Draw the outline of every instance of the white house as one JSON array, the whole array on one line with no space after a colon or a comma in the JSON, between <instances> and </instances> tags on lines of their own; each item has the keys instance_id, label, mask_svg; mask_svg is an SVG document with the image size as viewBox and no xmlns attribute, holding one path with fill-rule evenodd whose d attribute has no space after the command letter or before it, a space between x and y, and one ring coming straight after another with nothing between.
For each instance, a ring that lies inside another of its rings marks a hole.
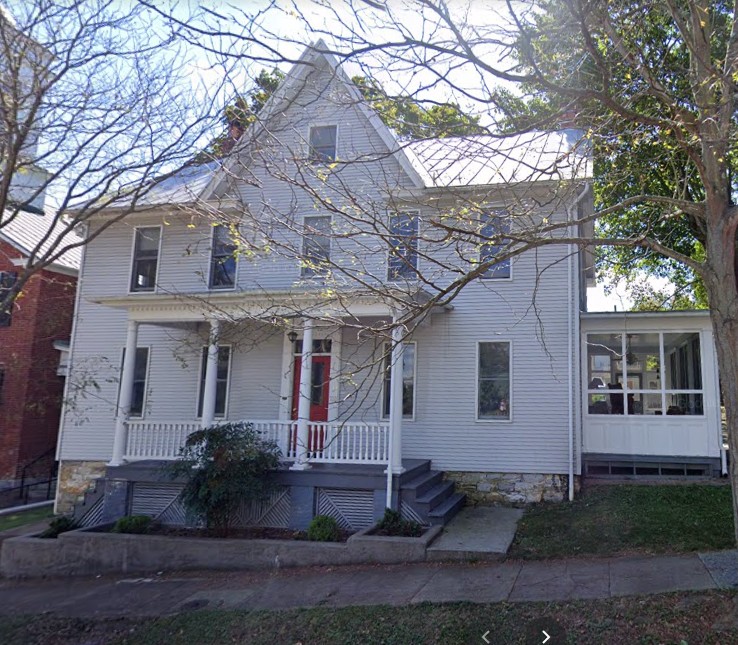
<instances>
[{"instance_id":1,"label":"white house","mask_svg":"<svg viewBox=\"0 0 738 645\"><path fill-rule=\"evenodd\" d=\"M673 317L667 328L659 318L582 315L590 261L571 244L544 244L489 267L484 263L500 253L500 245L475 243L470 221L492 236L549 230L551 238L577 232L574 220L591 211L590 163L578 131L535 133L512 140L483 137L402 143L362 99L338 64L317 48L308 48L226 162L193 167L152 190L137 212L106 230L86 247L71 352L68 403L62 425L57 511L68 511L84 497L86 521L139 511L181 522L176 485L161 478L159 463L174 458L189 432L220 420L246 420L280 446L285 466L278 478L285 488L243 521L282 526L304 526L315 513L330 513L346 526L366 526L389 504L422 521L445 522L463 503L465 493L478 500L522 502L571 496L581 470L635 464L643 456L659 455L658 462L710 466L720 457L719 412L711 332L703 314ZM454 285L472 272L474 277L454 295Z\"/></svg>"}]
</instances>

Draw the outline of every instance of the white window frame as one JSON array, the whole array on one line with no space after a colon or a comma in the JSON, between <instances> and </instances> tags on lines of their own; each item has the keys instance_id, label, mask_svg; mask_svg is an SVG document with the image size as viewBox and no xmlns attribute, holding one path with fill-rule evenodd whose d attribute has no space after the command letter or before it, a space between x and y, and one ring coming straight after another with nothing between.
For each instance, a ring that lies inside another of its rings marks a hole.
<instances>
[{"instance_id":1,"label":"white window frame","mask_svg":"<svg viewBox=\"0 0 738 645\"><path fill-rule=\"evenodd\" d=\"M307 142L307 159L312 164L329 164L337 162L339 157L338 153L339 149L339 132L340 128L338 123L332 122L316 122L309 125L307 129L306 144ZM334 160L325 160L314 158L312 157L311 132L313 128L323 128L326 127L335 127L336 136L335 137L335 143Z\"/></svg>"},{"instance_id":2,"label":"white window frame","mask_svg":"<svg viewBox=\"0 0 738 645\"><path fill-rule=\"evenodd\" d=\"M233 358L233 345L225 343L223 344L218 344L218 349L227 347L229 350L229 356L226 380L225 405L223 415L219 414L214 410L214 418L219 419L227 419L229 410L230 394L232 374ZM205 362L207 361L207 351L203 353L203 349L207 350L209 346L207 344L200 347L200 356L197 375L197 393L195 399L195 418L199 420L203 417L200 413L200 393L202 388L204 403L204 387L202 384L202 376ZM216 379L216 388L217 386L217 377Z\"/></svg>"},{"instance_id":3,"label":"white window frame","mask_svg":"<svg viewBox=\"0 0 738 645\"><path fill-rule=\"evenodd\" d=\"M392 215L407 214L415 217L417 224L417 230L415 254L416 254L416 264L414 274L408 277L402 276L394 277L390 277L390 260L393 256L391 248L387 244L386 255L386 271L385 273L388 283L394 284L406 282L417 282L419 278L420 268L420 237L421 211L418 209L403 209L401 210L387 211L387 234L388 238L393 237L391 225Z\"/></svg>"},{"instance_id":4,"label":"white window frame","mask_svg":"<svg viewBox=\"0 0 738 645\"><path fill-rule=\"evenodd\" d=\"M154 224L152 225L138 225L133 227L132 245L129 263L129 270L127 276L128 283L127 294L132 295L143 293L154 293L158 292L159 286L159 277L161 265L162 254L163 226ZM152 229L159 228L159 242L157 252L157 262L156 271L154 279L154 288L150 290L133 290L133 272L136 248L137 231L140 229Z\"/></svg>"},{"instance_id":5,"label":"white window frame","mask_svg":"<svg viewBox=\"0 0 738 645\"><path fill-rule=\"evenodd\" d=\"M300 255L299 280L323 280L330 271L331 256L333 251L330 231L328 235L329 246L328 253L328 262L329 266L325 273L316 272L311 275L306 275L305 272L306 267L303 262L305 246L305 232L306 226L305 219L312 218L325 217L329 219L329 230L332 231L333 223L333 217L329 214L315 214L311 215L302 215L302 231L300 243Z\"/></svg>"},{"instance_id":6,"label":"white window frame","mask_svg":"<svg viewBox=\"0 0 738 645\"><path fill-rule=\"evenodd\" d=\"M403 421L414 421L416 417L417 401L417 370L418 360L417 341L403 341L403 346L414 345L413 385L413 399L412 414L409 416L402 415ZM384 414L384 404L386 393L387 380L384 373L385 367L385 362L388 355L390 358L390 370L391 368L391 343L384 343L384 352L382 356L382 383L380 403L380 418L384 420L389 419L389 413Z\"/></svg>"},{"instance_id":7,"label":"white window frame","mask_svg":"<svg viewBox=\"0 0 738 645\"><path fill-rule=\"evenodd\" d=\"M495 338L493 339L481 339L476 341L475 362L475 380L474 384L475 390L475 395L474 399L475 411L474 415L476 423L503 423L508 424L513 422L514 408L513 394L514 390L513 369L513 340L505 338ZM509 347L509 395L508 399L509 409L508 419L488 417L479 417L479 377L480 355L480 345L483 343L507 343Z\"/></svg>"},{"instance_id":8,"label":"white window frame","mask_svg":"<svg viewBox=\"0 0 738 645\"><path fill-rule=\"evenodd\" d=\"M495 216L501 219L508 219L510 230L512 230L512 218L509 212L505 208L492 207L482 209L481 216ZM487 272L479 276L479 279L484 281L505 282L511 282L513 279L513 257L506 260L509 264L509 276L503 277L498 277L494 275L487 275ZM482 248L488 244L481 243L479 248L478 259L480 266L482 262ZM487 270L492 272L493 267ZM482 224L482 228L487 224Z\"/></svg>"},{"instance_id":9,"label":"white window frame","mask_svg":"<svg viewBox=\"0 0 738 645\"><path fill-rule=\"evenodd\" d=\"M660 328L656 329L612 329L587 331L584 336L584 347L583 356L585 363L583 372L584 414L593 419L621 419L625 417L633 417L637 419L651 418L655 415L639 414L630 414L628 410L627 397L628 393L640 394L642 398L646 395L659 395L661 399L661 406L662 414L656 416L660 419L670 418L681 419L705 419L707 415L705 380L705 349L701 330L692 328L686 329L677 329ZM627 389L628 369L627 362L623 361L622 381L624 390L596 389L589 389L590 371L588 346L590 336L605 335L621 335L621 355L625 356L627 349L627 334L655 334L659 336L659 381L661 385L660 389L651 390L644 388L631 390ZM703 388L690 390L682 389L666 388L666 382L664 338L668 334L696 334L700 344L700 375ZM674 394L698 394L702 396L702 414L680 415L670 415L666 413L667 408L666 404L667 396ZM589 405L590 395L608 395L622 392L624 404L623 414L597 414L589 411Z\"/></svg>"},{"instance_id":10,"label":"white window frame","mask_svg":"<svg viewBox=\"0 0 738 645\"><path fill-rule=\"evenodd\" d=\"M142 410L140 415L128 415L128 419L144 419L146 416L150 378L150 374L152 359L152 345L137 345L135 350L147 348L147 361L144 385L144 394L142 404ZM116 400L116 412L119 408L120 402L120 391L122 383L122 376L125 351L125 346L122 346L120 354L118 388L118 392ZM135 357L134 359L134 375L135 373Z\"/></svg>"},{"instance_id":11,"label":"white window frame","mask_svg":"<svg viewBox=\"0 0 738 645\"><path fill-rule=\"evenodd\" d=\"M239 262L239 258L238 254L234 255L235 266L234 280L232 286L213 286L213 265L215 245L215 241L216 229L219 227L229 228L226 224L217 224L212 227L212 231L208 267L208 289L212 291L222 292L223 291L232 291L236 289L238 281Z\"/></svg>"}]
</instances>

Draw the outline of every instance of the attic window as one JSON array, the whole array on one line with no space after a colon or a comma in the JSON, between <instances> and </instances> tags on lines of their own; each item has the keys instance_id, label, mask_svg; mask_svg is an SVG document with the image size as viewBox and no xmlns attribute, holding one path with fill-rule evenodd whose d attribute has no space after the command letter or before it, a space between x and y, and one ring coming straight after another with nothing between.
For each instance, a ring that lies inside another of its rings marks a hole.
<instances>
[{"instance_id":1,"label":"attic window","mask_svg":"<svg viewBox=\"0 0 738 645\"><path fill-rule=\"evenodd\" d=\"M336 148L337 126L333 125L327 126L314 126L310 128L309 137L309 143L310 147L309 156L310 160L315 161L332 161L336 159Z\"/></svg>"}]
</instances>

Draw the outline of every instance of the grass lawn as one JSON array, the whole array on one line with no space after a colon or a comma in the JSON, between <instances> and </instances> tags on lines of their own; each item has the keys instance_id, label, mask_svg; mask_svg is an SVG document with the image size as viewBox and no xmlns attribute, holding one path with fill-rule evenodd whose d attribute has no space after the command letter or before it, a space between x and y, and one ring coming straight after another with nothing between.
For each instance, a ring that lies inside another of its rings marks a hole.
<instances>
[{"instance_id":1,"label":"grass lawn","mask_svg":"<svg viewBox=\"0 0 738 645\"><path fill-rule=\"evenodd\" d=\"M53 517L53 506L49 505L44 507L18 513L4 515L0 515L0 532L7 530Z\"/></svg>"},{"instance_id":2,"label":"grass lawn","mask_svg":"<svg viewBox=\"0 0 738 645\"><path fill-rule=\"evenodd\" d=\"M541 503L528 509L519 524L515 540L509 552L509 557L530 559L586 555L607 555L627 553L648 553L681 552L734 548L731 490L728 485L620 485L589 487L571 503Z\"/></svg>"},{"instance_id":3,"label":"grass lawn","mask_svg":"<svg viewBox=\"0 0 738 645\"><path fill-rule=\"evenodd\" d=\"M552 603L512 603L486 604L457 603L437 605L423 604L404 607L376 607L324 608L268 612L224 611L198 611L156 619L123 619L115 620L65 619L47 615L7 617L0 621L0 641L5 645L78 645L82 643L100 645L217 645L231 643L255 645L301 644L306 645L413 645L417 643L451 645L482 643L481 636L489 630L489 640L496 645L538 642L525 638L539 626L530 624L541 619L555 620L566 636L556 642L581 645L606 643L631 645L665 643L682 645L738 643L738 627L734 592L683 592L671 594L601 600Z\"/></svg>"}]
</instances>

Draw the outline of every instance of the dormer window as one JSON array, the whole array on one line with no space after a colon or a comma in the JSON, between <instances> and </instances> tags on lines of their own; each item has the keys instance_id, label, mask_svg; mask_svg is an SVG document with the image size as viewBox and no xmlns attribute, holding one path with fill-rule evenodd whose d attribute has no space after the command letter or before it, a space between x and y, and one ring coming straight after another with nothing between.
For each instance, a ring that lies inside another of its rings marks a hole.
<instances>
[{"instance_id":1,"label":"dormer window","mask_svg":"<svg viewBox=\"0 0 738 645\"><path fill-rule=\"evenodd\" d=\"M310 160L323 162L336 160L336 148L337 126L333 125L325 126L314 126L310 128L309 135L309 144L310 148L309 155Z\"/></svg>"}]
</instances>

